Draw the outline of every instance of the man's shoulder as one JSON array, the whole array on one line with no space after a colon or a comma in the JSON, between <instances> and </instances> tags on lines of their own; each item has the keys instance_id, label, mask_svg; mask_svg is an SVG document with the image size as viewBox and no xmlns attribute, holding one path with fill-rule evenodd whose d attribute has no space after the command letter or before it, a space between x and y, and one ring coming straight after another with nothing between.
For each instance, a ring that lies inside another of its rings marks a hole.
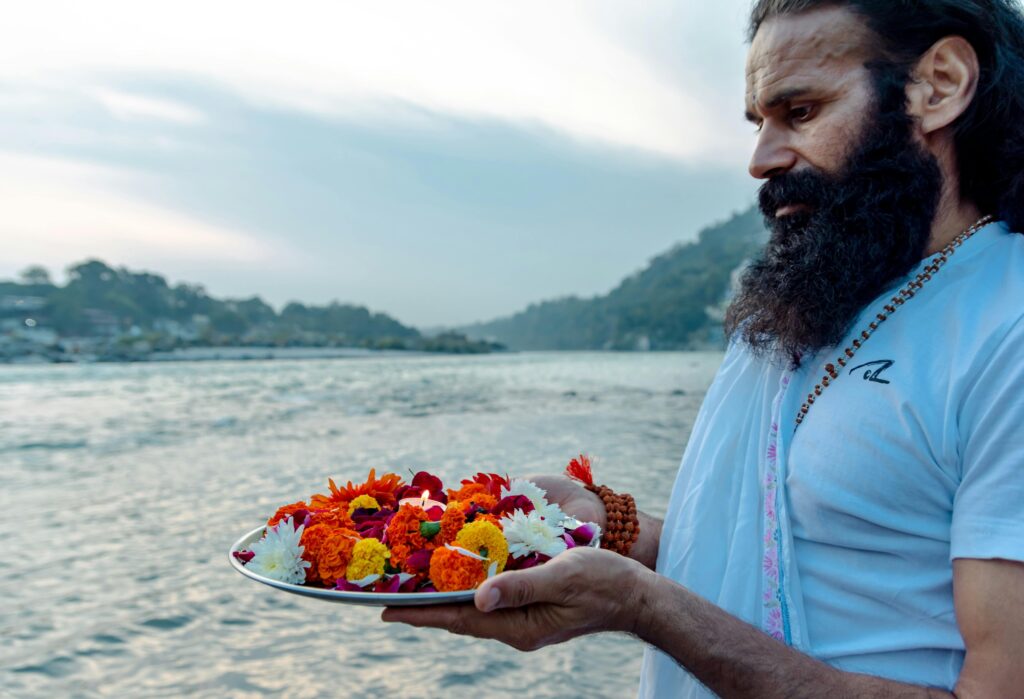
<instances>
[{"instance_id":1,"label":"man's shoulder","mask_svg":"<svg viewBox=\"0 0 1024 699\"><path fill-rule=\"evenodd\" d=\"M952 265L954 269L938 272L939 278L948 274L950 283L946 287L946 293L938 293L933 300L945 309L946 313L962 317L978 317L993 332L1007 331L1024 317L1024 234L1012 231L1001 222L985 239L981 248L976 251L967 251L962 264Z\"/></svg>"}]
</instances>

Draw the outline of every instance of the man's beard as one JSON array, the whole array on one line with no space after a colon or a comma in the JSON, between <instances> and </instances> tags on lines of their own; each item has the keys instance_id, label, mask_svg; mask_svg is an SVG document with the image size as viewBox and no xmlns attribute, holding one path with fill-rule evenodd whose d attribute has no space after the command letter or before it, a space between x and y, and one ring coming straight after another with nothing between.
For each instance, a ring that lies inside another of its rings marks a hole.
<instances>
[{"instance_id":1,"label":"man's beard","mask_svg":"<svg viewBox=\"0 0 1024 699\"><path fill-rule=\"evenodd\" d=\"M770 355L799 365L800 357L840 344L865 306L904 276L925 256L942 186L942 174L934 157L912 139L912 119L906 114L902 88L898 98L890 98L870 116L859 142L837 176L807 170L775 176L760 188L760 207L772 236L762 254L743 274L740 288L726 315L726 332L740 331L740 338L759 356ZM776 219L776 210L787 205L803 205L795 213Z\"/></svg>"}]
</instances>

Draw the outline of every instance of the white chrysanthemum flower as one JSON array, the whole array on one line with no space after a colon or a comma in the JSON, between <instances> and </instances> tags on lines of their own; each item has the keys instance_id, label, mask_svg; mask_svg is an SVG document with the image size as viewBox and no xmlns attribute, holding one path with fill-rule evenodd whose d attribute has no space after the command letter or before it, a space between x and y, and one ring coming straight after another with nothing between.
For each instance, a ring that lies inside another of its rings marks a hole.
<instances>
[{"instance_id":1,"label":"white chrysanthemum flower","mask_svg":"<svg viewBox=\"0 0 1024 699\"><path fill-rule=\"evenodd\" d=\"M312 565L301 557L305 549L299 544L304 526L299 526L297 530L292 524L291 518L285 518L275 527L269 527L266 531L265 537L251 545L250 550L255 556L245 566L250 570L265 577L287 583L300 584L304 582L306 577L305 569Z\"/></svg>"},{"instance_id":2,"label":"white chrysanthemum flower","mask_svg":"<svg viewBox=\"0 0 1024 699\"><path fill-rule=\"evenodd\" d=\"M510 517L503 517L501 521L504 534L509 544L509 553L516 558L538 553L553 557L567 550L567 544L563 538L564 528L543 517L536 509L527 514L518 510Z\"/></svg>"},{"instance_id":3,"label":"white chrysanthemum flower","mask_svg":"<svg viewBox=\"0 0 1024 699\"><path fill-rule=\"evenodd\" d=\"M567 517L557 504L549 503L546 498L546 491L530 481L523 479L512 479L509 488L502 487L502 498L510 496L521 495L526 497L530 500L539 516L554 524L561 524Z\"/></svg>"}]
</instances>

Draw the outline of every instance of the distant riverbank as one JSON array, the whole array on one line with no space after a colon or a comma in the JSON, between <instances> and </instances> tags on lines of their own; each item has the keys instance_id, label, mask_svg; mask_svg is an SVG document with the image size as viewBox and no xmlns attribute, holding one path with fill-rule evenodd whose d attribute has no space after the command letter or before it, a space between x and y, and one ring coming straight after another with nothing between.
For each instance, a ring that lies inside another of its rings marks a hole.
<instances>
[{"instance_id":1,"label":"distant riverbank","mask_svg":"<svg viewBox=\"0 0 1024 699\"><path fill-rule=\"evenodd\" d=\"M0 357L0 364L18 364L108 363L221 361L332 359L338 358L403 357L428 356L442 354L463 354L459 352L389 349L374 349L347 347L280 347L225 346L221 347L189 347L160 351L108 353L43 351L7 358Z\"/></svg>"},{"instance_id":2,"label":"distant riverbank","mask_svg":"<svg viewBox=\"0 0 1024 699\"><path fill-rule=\"evenodd\" d=\"M427 353L396 350L376 350L359 348L271 347L195 347L183 348L165 352L154 352L145 359L149 361L205 361L228 360L234 361L288 359L318 359L379 357L413 355L419 356Z\"/></svg>"}]
</instances>

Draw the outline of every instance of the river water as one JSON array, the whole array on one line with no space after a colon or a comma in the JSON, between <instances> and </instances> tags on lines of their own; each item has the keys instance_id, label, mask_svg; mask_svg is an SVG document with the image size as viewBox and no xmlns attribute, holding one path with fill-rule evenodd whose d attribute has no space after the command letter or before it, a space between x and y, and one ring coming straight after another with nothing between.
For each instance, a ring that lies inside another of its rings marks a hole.
<instances>
[{"instance_id":1,"label":"river water","mask_svg":"<svg viewBox=\"0 0 1024 699\"><path fill-rule=\"evenodd\" d=\"M228 545L283 504L326 490L326 478L362 478L370 468L403 472L428 468L449 482L481 470L512 473L560 472L569 458L583 450L594 456L597 480L634 494L643 509L660 515L700 402L722 357L714 353L631 354L541 353L458 357L380 357L326 360L0 367L0 503L4 532L0 540L0 697L430 697L624 697L636 693L642 646L627 637L597 635L525 655L499 644L381 623L376 609L325 603L287 595L247 580L228 566Z\"/></svg>"}]
</instances>

